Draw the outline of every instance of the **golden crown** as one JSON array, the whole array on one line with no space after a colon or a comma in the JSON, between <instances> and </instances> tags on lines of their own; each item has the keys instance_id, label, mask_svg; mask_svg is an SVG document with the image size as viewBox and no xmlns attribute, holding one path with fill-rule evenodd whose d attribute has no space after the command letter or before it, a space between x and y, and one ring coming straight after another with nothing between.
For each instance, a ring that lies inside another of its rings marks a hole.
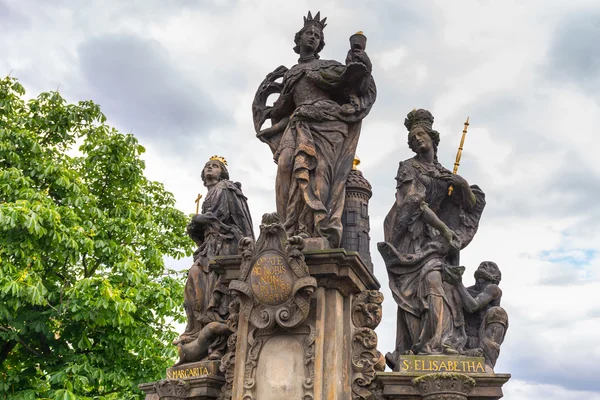
<instances>
[{"instance_id":1,"label":"golden crown","mask_svg":"<svg viewBox=\"0 0 600 400\"><path fill-rule=\"evenodd\" d=\"M210 161L217 160L224 164L226 166L228 165L226 159L223 157L216 155L213 156L209 158Z\"/></svg>"}]
</instances>

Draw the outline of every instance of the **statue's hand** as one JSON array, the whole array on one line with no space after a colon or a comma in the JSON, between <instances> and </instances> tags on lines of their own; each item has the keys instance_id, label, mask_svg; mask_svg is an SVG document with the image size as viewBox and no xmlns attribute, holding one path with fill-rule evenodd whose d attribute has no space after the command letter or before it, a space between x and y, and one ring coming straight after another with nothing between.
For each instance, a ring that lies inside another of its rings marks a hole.
<instances>
[{"instance_id":1,"label":"statue's hand","mask_svg":"<svg viewBox=\"0 0 600 400\"><path fill-rule=\"evenodd\" d=\"M362 63L366 66L369 73L372 71L372 63L366 52L362 50L357 50L359 51L353 51L352 55L353 59L353 61Z\"/></svg>"},{"instance_id":2,"label":"statue's hand","mask_svg":"<svg viewBox=\"0 0 600 400\"><path fill-rule=\"evenodd\" d=\"M275 133L273 127L269 127L260 131L257 135L257 137L268 137L274 134Z\"/></svg>"},{"instance_id":3,"label":"statue's hand","mask_svg":"<svg viewBox=\"0 0 600 400\"><path fill-rule=\"evenodd\" d=\"M197 214L193 216L192 220L194 223L203 225L208 223L208 219L207 219L206 215L202 214Z\"/></svg>"},{"instance_id":4,"label":"statue's hand","mask_svg":"<svg viewBox=\"0 0 600 400\"><path fill-rule=\"evenodd\" d=\"M467 181L459 175L457 174L447 174L440 177L443 179L448 183L448 186L452 185L456 188L463 187L468 187L469 185Z\"/></svg>"},{"instance_id":5,"label":"statue's hand","mask_svg":"<svg viewBox=\"0 0 600 400\"><path fill-rule=\"evenodd\" d=\"M342 108L342 113L346 115L350 115L355 113L356 111L356 110L353 105L349 103L346 103L341 106Z\"/></svg>"},{"instance_id":6,"label":"statue's hand","mask_svg":"<svg viewBox=\"0 0 600 400\"><path fill-rule=\"evenodd\" d=\"M465 267L459 266L445 265L443 271L443 280L453 285L457 285L462 282L462 276L465 270Z\"/></svg>"},{"instance_id":7,"label":"statue's hand","mask_svg":"<svg viewBox=\"0 0 600 400\"><path fill-rule=\"evenodd\" d=\"M454 231L449 228L448 228L443 232L442 233L443 235L446 240L454 249L459 250L461 249L461 242L459 238Z\"/></svg>"}]
</instances>

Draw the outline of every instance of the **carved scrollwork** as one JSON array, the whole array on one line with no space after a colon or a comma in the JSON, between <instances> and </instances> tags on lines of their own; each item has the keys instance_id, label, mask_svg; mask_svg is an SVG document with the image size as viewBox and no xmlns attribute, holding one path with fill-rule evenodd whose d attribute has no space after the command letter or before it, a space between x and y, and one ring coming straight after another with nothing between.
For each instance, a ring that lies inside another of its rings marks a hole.
<instances>
[{"instance_id":1,"label":"carved scrollwork","mask_svg":"<svg viewBox=\"0 0 600 400\"><path fill-rule=\"evenodd\" d=\"M364 291L355 296L353 303L352 314L352 318L353 322L356 327L366 327L374 329L378 326L382 318L382 310L383 294L376 290L367 290L369 291Z\"/></svg>"},{"instance_id":2,"label":"carved scrollwork","mask_svg":"<svg viewBox=\"0 0 600 400\"><path fill-rule=\"evenodd\" d=\"M183 399L188 397L190 391L190 387L188 383L183 380L179 379L180 380L162 380L155 383L154 388L160 400L170 400Z\"/></svg>"},{"instance_id":3,"label":"carved scrollwork","mask_svg":"<svg viewBox=\"0 0 600 400\"><path fill-rule=\"evenodd\" d=\"M469 394L475 386L475 380L466 375L457 373L435 373L417 377L412 381L413 385L419 390L424 399L431 400L466 400Z\"/></svg>"},{"instance_id":4,"label":"carved scrollwork","mask_svg":"<svg viewBox=\"0 0 600 400\"><path fill-rule=\"evenodd\" d=\"M237 334L240 306L240 298L234 295L229 305L229 311L230 313L227 322L228 327L233 333L228 337L227 344L227 352L221 359L220 371L224 373L225 377L225 382L221 389L218 400L231 400L232 394L235 369L235 357L237 341Z\"/></svg>"},{"instance_id":5,"label":"carved scrollwork","mask_svg":"<svg viewBox=\"0 0 600 400\"><path fill-rule=\"evenodd\" d=\"M381 305L383 301L383 296L378 290L370 290L364 291L355 296L352 308L352 320L355 326L352 344L352 368L353 372L352 383L352 396L353 400L371 400L375 399L376 385L374 382L376 372L385 370L385 360L383 356L377 349L378 340L377 335L373 329L377 327L381 321Z\"/></svg>"},{"instance_id":6,"label":"carved scrollwork","mask_svg":"<svg viewBox=\"0 0 600 400\"><path fill-rule=\"evenodd\" d=\"M267 329L277 326L287 329L292 329L303 323L308 316L310 308L308 300L316 288L316 280L310 276L302 251L305 245L303 237L295 236L288 239L285 231L277 214L264 214L260 227L261 233L254 248L252 242L244 243L240 242L243 256L240 279L232 281L229 286L230 290L240 296L242 303L241 312L246 313L251 324L260 329Z\"/></svg>"}]
</instances>

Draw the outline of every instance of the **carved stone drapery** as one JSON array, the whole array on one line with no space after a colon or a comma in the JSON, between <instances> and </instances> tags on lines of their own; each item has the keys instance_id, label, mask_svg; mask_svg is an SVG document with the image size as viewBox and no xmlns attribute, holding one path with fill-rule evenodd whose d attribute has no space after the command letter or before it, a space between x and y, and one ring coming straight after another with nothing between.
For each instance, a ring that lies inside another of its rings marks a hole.
<instances>
[{"instance_id":1,"label":"carved stone drapery","mask_svg":"<svg viewBox=\"0 0 600 400\"><path fill-rule=\"evenodd\" d=\"M475 386L475 380L467 375L455 373L436 373L421 376L413 379L413 384L421 394L424 400L467 400L469 394Z\"/></svg>"},{"instance_id":2,"label":"carved stone drapery","mask_svg":"<svg viewBox=\"0 0 600 400\"><path fill-rule=\"evenodd\" d=\"M353 372L352 381L352 400L369 400L375 398L373 391L375 388L374 379L377 371L383 371L385 367L385 360L383 356L377 349L378 338L374 330L381 321L382 314L381 305L383 301L383 297L382 293L376 290L368 290L357 294L354 299L352 309L352 320L355 327L353 336L352 347L352 368Z\"/></svg>"}]
</instances>

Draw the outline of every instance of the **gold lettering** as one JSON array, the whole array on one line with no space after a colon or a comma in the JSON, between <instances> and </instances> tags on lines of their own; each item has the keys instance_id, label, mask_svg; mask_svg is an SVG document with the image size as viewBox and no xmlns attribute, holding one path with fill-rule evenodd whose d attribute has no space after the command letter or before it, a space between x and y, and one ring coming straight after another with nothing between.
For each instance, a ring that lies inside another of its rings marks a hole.
<instances>
[{"instance_id":1,"label":"gold lettering","mask_svg":"<svg viewBox=\"0 0 600 400\"><path fill-rule=\"evenodd\" d=\"M431 362L432 361L428 360L424 360L423 365L424 363L423 370L424 371L431 371ZM426 363L425 361L426 361L428 362Z\"/></svg>"},{"instance_id":2,"label":"gold lettering","mask_svg":"<svg viewBox=\"0 0 600 400\"><path fill-rule=\"evenodd\" d=\"M405 370L406 371L410 369L410 364L409 366L408 360L404 359L403 362L403 370Z\"/></svg>"},{"instance_id":3,"label":"gold lettering","mask_svg":"<svg viewBox=\"0 0 600 400\"><path fill-rule=\"evenodd\" d=\"M446 362L447 361L441 361L440 366L440 370L447 371L448 369Z\"/></svg>"},{"instance_id":4,"label":"gold lettering","mask_svg":"<svg viewBox=\"0 0 600 400\"><path fill-rule=\"evenodd\" d=\"M432 370L434 371L438 371L439 369L439 362L436 360L435 359L432 363Z\"/></svg>"},{"instance_id":5,"label":"gold lettering","mask_svg":"<svg viewBox=\"0 0 600 400\"><path fill-rule=\"evenodd\" d=\"M421 365L423 361L421 360L416 360L414 361L415 365L415 370L419 370L418 371L422 370L422 366Z\"/></svg>"},{"instance_id":6,"label":"gold lettering","mask_svg":"<svg viewBox=\"0 0 600 400\"><path fill-rule=\"evenodd\" d=\"M472 362L467 362L467 371L470 372L474 372L475 370L475 362L471 361Z\"/></svg>"},{"instance_id":7,"label":"gold lettering","mask_svg":"<svg viewBox=\"0 0 600 400\"><path fill-rule=\"evenodd\" d=\"M484 369L483 364L479 361L477 364L476 369L476 373L480 368L481 370L481 372L485 372L485 367Z\"/></svg>"}]
</instances>

